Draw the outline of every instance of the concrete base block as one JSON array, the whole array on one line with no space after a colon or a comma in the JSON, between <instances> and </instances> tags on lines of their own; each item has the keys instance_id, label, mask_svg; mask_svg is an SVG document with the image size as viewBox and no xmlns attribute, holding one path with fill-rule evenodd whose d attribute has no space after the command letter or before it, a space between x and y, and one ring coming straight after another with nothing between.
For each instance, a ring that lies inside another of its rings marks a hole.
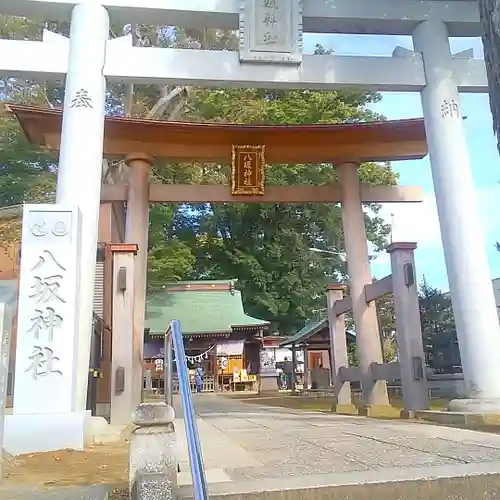
<instances>
[{"instance_id":1,"label":"concrete base block","mask_svg":"<svg viewBox=\"0 0 500 500\"><path fill-rule=\"evenodd\" d=\"M399 410L398 410L390 405L363 405L358 408L358 415L368 417L385 417L389 416L393 417L398 415Z\"/></svg>"},{"instance_id":2,"label":"concrete base block","mask_svg":"<svg viewBox=\"0 0 500 500\"><path fill-rule=\"evenodd\" d=\"M132 430L132 426L114 425L109 425L109 423L107 427L102 429L98 432L92 435L88 435L88 441L87 441L89 445L101 445L115 443L127 440L129 441Z\"/></svg>"},{"instance_id":3,"label":"concrete base block","mask_svg":"<svg viewBox=\"0 0 500 500\"><path fill-rule=\"evenodd\" d=\"M487 414L500 414L500 399L456 399L451 401L448 406L449 411L464 413Z\"/></svg>"},{"instance_id":4,"label":"concrete base block","mask_svg":"<svg viewBox=\"0 0 500 500\"><path fill-rule=\"evenodd\" d=\"M261 376L260 379L259 393L274 392L274 393L278 391L277 378L276 376Z\"/></svg>"},{"instance_id":5,"label":"concrete base block","mask_svg":"<svg viewBox=\"0 0 500 500\"><path fill-rule=\"evenodd\" d=\"M54 451L64 449L84 450L86 438L86 431L91 416L89 411L52 414L18 414L6 415L5 422L4 450L11 455L17 455L30 453Z\"/></svg>"},{"instance_id":6,"label":"concrete base block","mask_svg":"<svg viewBox=\"0 0 500 500\"><path fill-rule=\"evenodd\" d=\"M500 425L500 413L486 414L488 413L470 413L446 411L423 410L415 411L415 417L424 420L438 423L446 425L469 425L473 426L482 425L491 425L495 426Z\"/></svg>"},{"instance_id":7,"label":"concrete base block","mask_svg":"<svg viewBox=\"0 0 500 500\"><path fill-rule=\"evenodd\" d=\"M162 402L157 403L144 403L139 405L134 412L132 420L137 427L132 431L130 438L129 471L129 487L131 498L135 500L172 500L177 489L177 478L178 470L177 447L174 425L175 415L174 409Z\"/></svg>"},{"instance_id":8,"label":"concrete base block","mask_svg":"<svg viewBox=\"0 0 500 500\"><path fill-rule=\"evenodd\" d=\"M356 415L358 414L358 410L356 406L352 404L334 404L332 407L332 412L342 414Z\"/></svg>"},{"instance_id":9,"label":"concrete base block","mask_svg":"<svg viewBox=\"0 0 500 500\"><path fill-rule=\"evenodd\" d=\"M109 419L110 415L110 403L96 403L96 415L101 417L105 417Z\"/></svg>"},{"instance_id":10,"label":"concrete base block","mask_svg":"<svg viewBox=\"0 0 500 500\"><path fill-rule=\"evenodd\" d=\"M416 416L416 412L413 410L406 410L402 409L400 413L400 418L405 419L413 419L417 418Z\"/></svg>"}]
</instances>

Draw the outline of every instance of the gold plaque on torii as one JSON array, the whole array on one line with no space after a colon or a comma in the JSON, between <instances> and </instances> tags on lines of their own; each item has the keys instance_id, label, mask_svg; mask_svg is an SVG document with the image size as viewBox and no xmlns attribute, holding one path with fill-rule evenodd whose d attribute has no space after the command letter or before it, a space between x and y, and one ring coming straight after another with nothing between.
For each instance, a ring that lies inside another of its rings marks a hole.
<instances>
[{"instance_id":1,"label":"gold plaque on torii","mask_svg":"<svg viewBox=\"0 0 500 500\"><path fill-rule=\"evenodd\" d=\"M265 145L232 145L232 152L231 177L231 195L245 195L249 196L256 195L264 196L264 179L265 157Z\"/></svg>"}]
</instances>

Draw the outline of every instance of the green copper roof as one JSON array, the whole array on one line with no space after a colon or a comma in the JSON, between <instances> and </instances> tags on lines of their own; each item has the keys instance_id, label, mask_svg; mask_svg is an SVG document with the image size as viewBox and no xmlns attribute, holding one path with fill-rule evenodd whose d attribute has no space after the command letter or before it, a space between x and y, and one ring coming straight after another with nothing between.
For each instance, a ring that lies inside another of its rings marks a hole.
<instances>
[{"instance_id":1,"label":"green copper roof","mask_svg":"<svg viewBox=\"0 0 500 500\"><path fill-rule=\"evenodd\" d=\"M304 342L308 339L313 335L328 326L328 319L321 319L314 321L310 321L300 330L297 333L283 341L280 345L280 347L284 347L288 346L292 344Z\"/></svg>"},{"instance_id":2,"label":"green copper roof","mask_svg":"<svg viewBox=\"0 0 500 500\"><path fill-rule=\"evenodd\" d=\"M176 290L169 290L167 284L165 289L151 293L147 300L145 326L152 333L164 333L167 329L170 322L175 319L179 320L183 334L231 332L232 327L245 326L259 326L266 327L269 322L246 315L243 308L241 293L233 288L233 281L199 281L172 283ZM217 289L211 290L178 290L178 286L187 285L228 285L231 289L221 290Z\"/></svg>"},{"instance_id":3,"label":"green copper roof","mask_svg":"<svg viewBox=\"0 0 500 500\"><path fill-rule=\"evenodd\" d=\"M281 342L280 347L285 347L290 346L293 344L300 344L307 341L309 339L314 335L324 329L329 327L329 320L324 318L319 320L314 320L307 322L305 326L294 335ZM346 332L346 336L348 344L355 341L355 335L347 331Z\"/></svg>"}]
</instances>

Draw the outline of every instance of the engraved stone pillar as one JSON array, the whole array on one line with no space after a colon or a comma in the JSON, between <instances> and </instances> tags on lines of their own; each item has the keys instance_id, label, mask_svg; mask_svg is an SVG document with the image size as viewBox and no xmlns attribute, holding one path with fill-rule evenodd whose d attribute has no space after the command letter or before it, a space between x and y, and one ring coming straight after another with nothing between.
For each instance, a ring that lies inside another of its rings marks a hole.
<instances>
[{"instance_id":1,"label":"engraved stone pillar","mask_svg":"<svg viewBox=\"0 0 500 500\"><path fill-rule=\"evenodd\" d=\"M177 451L174 424L175 415L173 408L163 402L158 403L142 404L138 406L133 416L133 422L137 427L132 433L130 441L129 470L129 480L130 496L132 500L172 500L176 498L177 482Z\"/></svg>"},{"instance_id":2,"label":"engraved stone pillar","mask_svg":"<svg viewBox=\"0 0 500 500\"><path fill-rule=\"evenodd\" d=\"M356 333L356 342L359 365L361 371L363 398L364 405L389 405L386 382L374 380L371 370L371 363L383 363L383 359L375 303L367 303L365 299L365 286L372 283L366 237L364 214L361 201L359 180L357 174L357 165L353 163L346 163L337 166L342 196L342 218L350 289Z\"/></svg>"},{"instance_id":3,"label":"engraved stone pillar","mask_svg":"<svg viewBox=\"0 0 500 500\"><path fill-rule=\"evenodd\" d=\"M416 278L414 256L414 251L417 247L416 243L399 243L391 243L387 250L391 258L393 295L396 323L396 330L399 362L403 395L404 410L407 412L417 410L428 409L429 404L425 365L425 360L422 337L418 296L418 285Z\"/></svg>"},{"instance_id":4,"label":"engraved stone pillar","mask_svg":"<svg viewBox=\"0 0 500 500\"><path fill-rule=\"evenodd\" d=\"M99 0L79 2L72 10L68 62L58 171L56 200L58 204L78 206L81 212L81 238L83 251L79 258L80 273L79 290L80 297L78 307L79 315L78 377L79 381L76 387L78 410L83 412L86 408L93 312L94 286L101 187L106 87L106 82L103 73L107 43L109 34L109 15Z\"/></svg>"},{"instance_id":5,"label":"engraved stone pillar","mask_svg":"<svg viewBox=\"0 0 500 500\"><path fill-rule=\"evenodd\" d=\"M112 425L129 425L136 405L134 400L133 357L133 329L134 299L135 294L134 287L134 268L137 251L137 244L111 244L110 249L113 255L113 290L112 339L111 396L110 421Z\"/></svg>"},{"instance_id":6,"label":"engraved stone pillar","mask_svg":"<svg viewBox=\"0 0 500 500\"><path fill-rule=\"evenodd\" d=\"M135 260L134 275L134 303L133 326L134 333L133 340L133 396L136 407L142 400L143 376L143 359L144 329L146 298L147 265L148 247L149 213L149 168L154 162L149 156L141 153L135 153L127 156L126 161L129 167L129 182L127 205L125 239L126 243L138 245L137 256Z\"/></svg>"},{"instance_id":7,"label":"engraved stone pillar","mask_svg":"<svg viewBox=\"0 0 500 500\"><path fill-rule=\"evenodd\" d=\"M351 409L352 402L350 382L342 382L340 374L342 367L348 367L348 357L344 315L337 316L335 312L335 305L337 301L342 300L343 296L343 285L339 284L330 284L327 289L327 305L329 325L330 341L332 384L334 388L334 394L333 411L341 411Z\"/></svg>"},{"instance_id":8,"label":"engraved stone pillar","mask_svg":"<svg viewBox=\"0 0 500 500\"><path fill-rule=\"evenodd\" d=\"M23 211L22 244L17 334L14 399L14 414L6 416L5 427L5 449L12 454L48 451L66 448L83 449L85 424L90 415L85 411L80 411L77 399L79 342L78 337L79 301L80 211L76 208L69 208L58 205L25 205Z\"/></svg>"}]
</instances>

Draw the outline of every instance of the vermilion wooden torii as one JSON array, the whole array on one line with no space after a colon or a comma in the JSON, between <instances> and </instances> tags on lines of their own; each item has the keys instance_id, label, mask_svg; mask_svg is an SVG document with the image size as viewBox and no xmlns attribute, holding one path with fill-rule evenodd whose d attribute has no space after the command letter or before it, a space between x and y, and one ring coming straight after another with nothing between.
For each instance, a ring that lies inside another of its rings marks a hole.
<instances>
[{"instance_id":1,"label":"vermilion wooden torii","mask_svg":"<svg viewBox=\"0 0 500 500\"><path fill-rule=\"evenodd\" d=\"M249 125L165 122L114 117L107 117L105 121L104 154L109 157L124 158L130 168L128 182L123 184L103 184L101 203L126 202L125 242L139 244L134 270L134 350L133 383L138 391L142 377L142 355L146 282L149 202L197 202L341 203L346 252L357 335L360 369L365 380L370 380L370 365L383 362L375 308L373 304L355 298L363 295L365 286L372 283L368 254L362 203L381 202L419 202L423 199L421 187L383 186L358 183L357 167L360 162L420 159L428 153L423 119L352 124L318 125ZM177 185L149 184L148 171L157 157L179 162L199 161L232 164L234 147L250 144L264 146L266 162L284 164L332 163L338 171L339 183L322 186L267 186L262 195L232 195L230 187L222 185ZM60 148L62 111L10 105L30 142L51 150ZM389 404L385 381L372 381L362 389L365 404Z\"/></svg>"}]
</instances>

